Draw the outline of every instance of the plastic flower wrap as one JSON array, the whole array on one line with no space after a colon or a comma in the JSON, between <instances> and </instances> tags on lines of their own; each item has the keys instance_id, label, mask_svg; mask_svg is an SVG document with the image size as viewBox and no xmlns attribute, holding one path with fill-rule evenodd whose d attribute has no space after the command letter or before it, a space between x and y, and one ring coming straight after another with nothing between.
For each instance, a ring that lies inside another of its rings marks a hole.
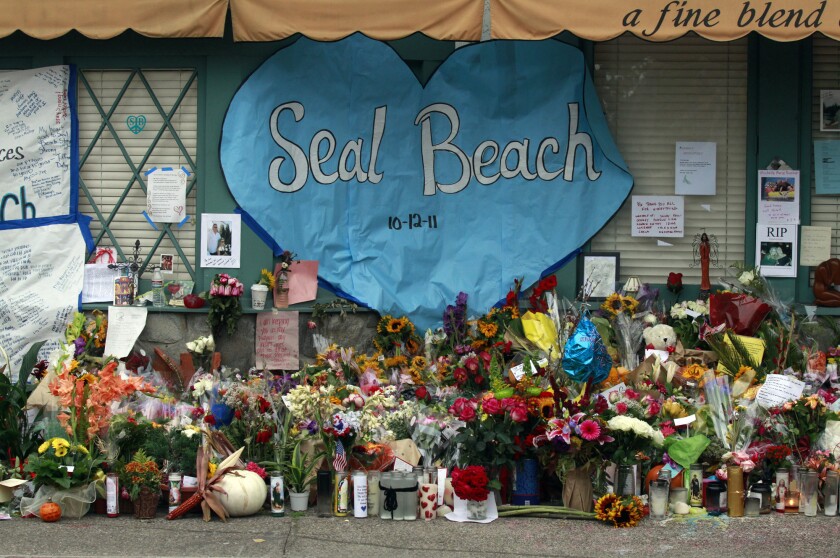
<instances>
[{"instance_id":1,"label":"plastic flower wrap","mask_svg":"<svg viewBox=\"0 0 840 558\"><path fill-rule=\"evenodd\" d=\"M526 338L539 348L549 359L554 360L558 358L560 354L560 350L557 341L557 330L554 323L550 317L543 313L535 313L528 311L522 316L521 321Z\"/></svg>"},{"instance_id":2,"label":"plastic flower wrap","mask_svg":"<svg viewBox=\"0 0 840 558\"><path fill-rule=\"evenodd\" d=\"M763 321L771 311L771 306L760 300L744 294L727 293L713 294L709 300L709 315L711 326L717 326L725 323L727 328L734 330L738 335L753 336Z\"/></svg>"},{"instance_id":3,"label":"plastic flower wrap","mask_svg":"<svg viewBox=\"0 0 840 558\"><path fill-rule=\"evenodd\" d=\"M760 408L755 401L747 407L736 407L733 401L732 390L730 386L729 377L725 375L716 377L713 371L709 370L704 375L704 387L709 416L712 421L715 433L724 447L732 452L745 452L750 445L755 428L755 419L758 415Z\"/></svg>"},{"instance_id":4,"label":"plastic flower wrap","mask_svg":"<svg viewBox=\"0 0 840 558\"><path fill-rule=\"evenodd\" d=\"M410 421L411 434L411 438L416 445L422 457L424 467L431 467L437 456L441 455L446 447L447 439L443 436L443 432L447 425L447 421L443 418L437 416L433 413L429 413L429 409L421 409L419 413Z\"/></svg>"}]
</instances>

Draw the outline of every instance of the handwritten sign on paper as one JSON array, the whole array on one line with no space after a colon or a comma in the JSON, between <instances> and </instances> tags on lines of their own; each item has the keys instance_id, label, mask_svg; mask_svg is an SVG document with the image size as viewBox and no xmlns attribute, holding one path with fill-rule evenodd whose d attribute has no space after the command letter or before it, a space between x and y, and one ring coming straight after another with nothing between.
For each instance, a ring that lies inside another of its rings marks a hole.
<instances>
[{"instance_id":1,"label":"handwritten sign on paper","mask_svg":"<svg viewBox=\"0 0 840 558\"><path fill-rule=\"evenodd\" d=\"M780 374L771 374L766 376L765 382L759 390L755 400L763 407L768 409L779 406L788 401L799 399L804 389L805 383L793 377Z\"/></svg>"},{"instance_id":2,"label":"handwritten sign on paper","mask_svg":"<svg viewBox=\"0 0 840 558\"><path fill-rule=\"evenodd\" d=\"M793 170L779 171L767 170L760 170L758 174L759 202L759 213L758 217L759 223L768 224L776 224L799 223L800 216L799 201L801 193L800 172Z\"/></svg>"},{"instance_id":3,"label":"handwritten sign on paper","mask_svg":"<svg viewBox=\"0 0 840 558\"><path fill-rule=\"evenodd\" d=\"M147 317L147 309L143 307L127 306L109 306L108 313L108 331L104 351L104 355L123 358L129 355L145 326Z\"/></svg>"},{"instance_id":4,"label":"handwritten sign on paper","mask_svg":"<svg viewBox=\"0 0 840 558\"><path fill-rule=\"evenodd\" d=\"M299 313L292 311L282 312L261 313L257 315L256 328L256 363L258 367L274 370L297 370L299 366Z\"/></svg>"},{"instance_id":5,"label":"handwritten sign on paper","mask_svg":"<svg viewBox=\"0 0 840 558\"><path fill-rule=\"evenodd\" d=\"M632 227L631 232L633 237L684 237L684 198L680 196L632 196Z\"/></svg>"},{"instance_id":6,"label":"handwritten sign on paper","mask_svg":"<svg viewBox=\"0 0 840 558\"><path fill-rule=\"evenodd\" d=\"M147 212L154 221L166 223L179 223L184 219L186 210L186 194L187 176L183 169L155 170L148 175L147 182Z\"/></svg>"},{"instance_id":7,"label":"handwritten sign on paper","mask_svg":"<svg viewBox=\"0 0 840 558\"><path fill-rule=\"evenodd\" d=\"M800 265L805 266L817 266L831 257L832 227L802 226L801 229L800 252Z\"/></svg>"},{"instance_id":8,"label":"handwritten sign on paper","mask_svg":"<svg viewBox=\"0 0 840 558\"><path fill-rule=\"evenodd\" d=\"M107 264L88 264L84 266L84 279L82 293L82 303L105 302L112 302L114 295L114 282L120 273L118 269L110 269Z\"/></svg>"}]
</instances>

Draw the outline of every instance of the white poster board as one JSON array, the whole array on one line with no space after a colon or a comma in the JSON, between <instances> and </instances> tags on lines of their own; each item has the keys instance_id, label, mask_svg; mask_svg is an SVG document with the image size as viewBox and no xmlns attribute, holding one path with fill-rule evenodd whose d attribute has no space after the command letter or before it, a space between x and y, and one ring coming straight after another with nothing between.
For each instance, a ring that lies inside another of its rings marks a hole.
<instances>
[{"instance_id":1,"label":"white poster board","mask_svg":"<svg viewBox=\"0 0 840 558\"><path fill-rule=\"evenodd\" d=\"M147 173L147 212L152 221L164 223L179 223L186 217L186 200L187 172L180 168L166 167L162 169L155 168Z\"/></svg>"},{"instance_id":2,"label":"white poster board","mask_svg":"<svg viewBox=\"0 0 840 558\"><path fill-rule=\"evenodd\" d=\"M677 142L675 157L675 193L679 195L716 195L716 142Z\"/></svg>"},{"instance_id":3,"label":"white poster board","mask_svg":"<svg viewBox=\"0 0 840 558\"><path fill-rule=\"evenodd\" d=\"M32 228L0 230L0 345L7 351L12 362L12 371L16 375L25 352L35 341L48 340L40 355L48 355L50 351L58 347L58 341L63 339L65 329L78 305L82 288L86 245L78 224L57 224Z\"/></svg>"},{"instance_id":4,"label":"white poster board","mask_svg":"<svg viewBox=\"0 0 840 558\"><path fill-rule=\"evenodd\" d=\"M759 264L762 275L768 277L797 277L797 224L793 223L781 224L767 224L757 223L756 228L756 252L755 261Z\"/></svg>"},{"instance_id":5,"label":"white poster board","mask_svg":"<svg viewBox=\"0 0 840 558\"><path fill-rule=\"evenodd\" d=\"M75 117L73 102L68 92L72 72L69 66L53 66L28 70L0 72L0 186L0 222L75 214L76 203L72 177L73 158L77 156L73 148L72 122Z\"/></svg>"},{"instance_id":6,"label":"white poster board","mask_svg":"<svg viewBox=\"0 0 840 558\"><path fill-rule=\"evenodd\" d=\"M758 222L769 224L794 223L798 224L800 219L799 212L799 202L801 193L800 172L793 170L781 171L763 170L758 172L759 203Z\"/></svg>"},{"instance_id":7,"label":"white poster board","mask_svg":"<svg viewBox=\"0 0 840 558\"><path fill-rule=\"evenodd\" d=\"M684 198L680 196L632 196L632 212L631 233L633 237L684 237Z\"/></svg>"}]
</instances>

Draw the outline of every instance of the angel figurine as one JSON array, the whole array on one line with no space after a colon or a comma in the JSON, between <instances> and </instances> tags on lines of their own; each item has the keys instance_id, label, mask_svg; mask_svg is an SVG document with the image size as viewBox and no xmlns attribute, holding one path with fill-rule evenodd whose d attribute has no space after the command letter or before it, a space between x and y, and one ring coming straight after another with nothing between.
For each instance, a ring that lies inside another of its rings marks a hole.
<instances>
[{"instance_id":1,"label":"angel figurine","mask_svg":"<svg viewBox=\"0 0 840 558\"><path fill-rule=\"evenodd\" d=\"M718 257L718 243L715 235L709 235L704 231L695 235L692 245L693 247L693 262L689 267L701 267L700 299L707 300L711 291L711 285L709 275L710 264L717 268L720 267Z\"/></svg>"}]
</instances>

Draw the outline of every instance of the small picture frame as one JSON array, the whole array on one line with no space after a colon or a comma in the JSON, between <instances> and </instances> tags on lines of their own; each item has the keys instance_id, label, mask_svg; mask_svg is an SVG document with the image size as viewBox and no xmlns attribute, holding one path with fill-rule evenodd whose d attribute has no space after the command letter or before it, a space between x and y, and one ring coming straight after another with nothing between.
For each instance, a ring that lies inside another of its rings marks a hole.
<instances>
[{"instance_id":1,"label":"small picture frame","mask_svg":"<svg viewBox=\"0 0 840 558\"><path fill-rule=\"evenodd\" d=\"M595 252L580 254L577 269L577 277L578 291L585 299L594 300L604 300L611 294L615 292L620 276L620 252Z\"/></svg>"},{"instance_id":2,"label":"small picture frame","mask_svg":"<svg viewBox=\"0 0 840 558\"><path fill-rule=\"evenodd\" d=\"M840 90L820 90L820 132L840 132Z\"/></svg>"}]
</instances>

